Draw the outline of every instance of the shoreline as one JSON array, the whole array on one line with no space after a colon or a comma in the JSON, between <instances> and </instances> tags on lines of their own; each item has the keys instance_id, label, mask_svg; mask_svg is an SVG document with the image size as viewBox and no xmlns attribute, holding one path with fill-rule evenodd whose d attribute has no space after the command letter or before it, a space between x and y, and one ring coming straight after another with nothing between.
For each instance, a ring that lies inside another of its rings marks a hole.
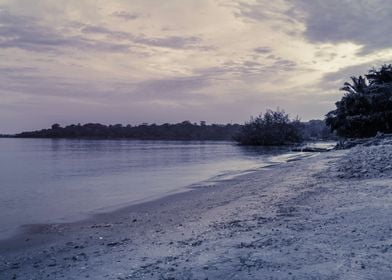
<instances>
[{"instance_id":1,"label":"shoreline","mask_svg":"<svg viewBox=\"0 0 392 280\"><path fill-rule=\"evenodd\" d=\"M54 225L40 228L34 235L37 240L46 241L20 250L0 251L0 274L6 279L104 279L312 279L387 279L392 268L389 261L392 256L392 243L390 223L392 195L390 188L392 174L384 170L382 178L376 171L368 170L364 172L360 170L364 157L372 156L369 165L374 160L383 164L383 160L377 159L381 155L392 156L389 148L362 147L355 150L334 151L245 174L230 180L221 182L212 187L199 188L126 208L109 214L99 214L94 221L85 221L72 224ZM352 162L347 170L347 162Z\"/></svg>"},{"instance_id":2,"label":"shoreline","mask_svg":"<svg viewBox=\"0 0 392 280\"><path fill-rule=\"evenodd\" d=\"M317 155L317 153L305 155L294 158L288 158L286 162L274 162L258 168L257 169L243 170L238 174L231 175L227 174L220 174L205 180L197 182L187 186L151 197L134 201L123 206L117 205L98 210L98 213L86 214L86 217L75 221L65 222L59 222L36 224L26 224L19 227L11 237L0 239L0 254L4 254L4 251L22 250L32 247L46 244L49 240L57 238L54 236L50 236L48 229L52 227L67 228L77 227L81 225L99 223L105 220L109 217L113 217L126 214L130 212L136 212L158 208L159 206L168 202L184 199L189 195L196 195L206 189L215 188L218 184L221 187L227 183L229 184L237 179L241 180L241 177L248 176L253 173L261 171L294 161L306 159ZM214 180L214 178L223 176L226 178ZM45 238L39 238L41 233L45 234ZM27 240L27 242L22 242Z\"/></svg>"},{"instance_id":3,"label":"shoreline","mask_svg":"<svg viewBox=\"0 0 392 280\"><path fill-rule=\"evenodd\" d=\"M241 147L228 142L201 142L171 143L159 141L144 142L140 141L122 141L121 145L114 141L94 143L73 140L55 143L50 140L31 140L28 145L23 141L5 141L2 146L3 157L2 188L3 213L1 219L0 239L11 237L18 233L20 227L29 224L56 223L67 223L84 219L96 212L106 212L141 201L155 199L182 188L206 180L218 180L234 176L250 169L255 169L270 163L269 157L276 154L286 153L291 148L285 147L264 148L260 147ZM18 176L15 175L15 170L19 170ZM144 152L144 148L148 148L149 152ZM80 156L85 153L85 157Z\"/></svg>"},{"instance_id":4,"label":"shoreline","mask_svg":"<svg viewBox=\"0 0 392 280\"><path fill-rule=\"evenodd\" d=\"M46 228L52 225L70 225L88 222L92 222L101 216L109 215L135 208L147 203L153 203L160 200L163 200L168 197L187 192L201 188L209 187L228 182L236 178L259 171L266 168L270 168L276 165L285 164L292 161L302 160L307 158L316 156L318 152L298 152L288 151L278 156L271 156L270 160L254 168L234 171L235 170L229 170L221 172L209 178L175 189L132 201L116 205L108 206L92 210L90 214L88 213L81 215L81 218L69 221L56 222L24 224L15 229L12 234L4 238L0 238L0 254L6 243L8 248L11 248L10 244L18 243L18 245L13 248L23 248L21 240L29 239L25 245L29 246L34 243L30 237L31 233L35 233L41 228Z\"/></svg>"}]
</instances>

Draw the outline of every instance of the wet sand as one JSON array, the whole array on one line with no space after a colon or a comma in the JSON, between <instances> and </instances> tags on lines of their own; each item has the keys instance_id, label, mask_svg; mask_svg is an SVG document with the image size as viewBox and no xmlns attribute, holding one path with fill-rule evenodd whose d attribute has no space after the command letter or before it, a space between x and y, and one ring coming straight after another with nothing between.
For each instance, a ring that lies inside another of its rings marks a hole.
<instances>
[{"instance_id":1,"label":"wet sand","mask_svg":"<svg viewBox=\"0 0 392 280\"><path fill-rule=\"evenodd\" d=\"M0 279L236 279L389 279L392 272L392 170L392 145L382 145L375 147L356 147L350 150L327 152L313 157L274 166L210 186L206 186L153 201L125 208L111 213L99 215L78 223L29 226L24 234L0 243Z\"/></svg>"}]
</instances>

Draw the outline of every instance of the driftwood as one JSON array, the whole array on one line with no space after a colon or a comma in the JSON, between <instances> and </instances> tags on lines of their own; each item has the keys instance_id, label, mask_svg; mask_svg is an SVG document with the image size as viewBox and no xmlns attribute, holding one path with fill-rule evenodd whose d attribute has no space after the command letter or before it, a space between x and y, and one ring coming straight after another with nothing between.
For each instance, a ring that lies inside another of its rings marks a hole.
<instances>
[{"instance_id":1,"label":"driftwood","mask_svg":"<svg viewBox=\"0 0 392 280\"><path fill-rule=\"evenodd\" d=\"M303 147L301 148L296 148L292 149L292 151L297 152L326 152L331 150L326 148L309 147Z\"/></svg>"}]
</instances>

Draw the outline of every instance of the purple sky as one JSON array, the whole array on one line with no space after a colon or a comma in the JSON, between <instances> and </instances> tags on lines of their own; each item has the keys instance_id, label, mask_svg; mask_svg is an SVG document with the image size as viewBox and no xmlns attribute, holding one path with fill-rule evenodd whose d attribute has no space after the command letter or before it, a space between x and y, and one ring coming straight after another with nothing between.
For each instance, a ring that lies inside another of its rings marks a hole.
<instances>
[{"instance_id":1,"label":"purple sky","mask_svg":"<svg viewBox=\"0 0 392 280\"><path fill-rule=\"evenodd\" d=\"M270 0L239 1L233 0L83 0L52 1L48 0L0 0L0 133L11 133L48 127L55 122L62 124L93 122L127 124L177 122L185 120L225 123L230 122L243 122L269 108L282 108L293 116L299 115L303 120L322 118L342 95L337 88L351 76L365 73L371 67L392 61L392 19L392 2L388 0Z\"/></svg>"}]
</instances>

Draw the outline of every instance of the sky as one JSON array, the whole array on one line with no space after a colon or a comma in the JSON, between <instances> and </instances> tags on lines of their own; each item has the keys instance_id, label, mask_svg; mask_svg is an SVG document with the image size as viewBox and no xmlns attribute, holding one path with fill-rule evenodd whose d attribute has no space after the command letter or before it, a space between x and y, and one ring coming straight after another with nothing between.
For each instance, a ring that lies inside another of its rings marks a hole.
<instances>
[{"instance_id":1,"label":"sky","mask_svg":"<svg viewBox=\"0 0 392 280\"><path fill-rule=\"evenodd\" d=\"M0 0L0 133L12 133L49 127L53 122L62 124L97 122L108 124L172 123L186 120L211 123L242 123L268 109L282 108L293 117L298 115L302 120L321 119L343 95L338 88L352 76L366 73L371 68L392 61L392 2L388 0L167 0Z\"/></svg>"}]
</instances>

